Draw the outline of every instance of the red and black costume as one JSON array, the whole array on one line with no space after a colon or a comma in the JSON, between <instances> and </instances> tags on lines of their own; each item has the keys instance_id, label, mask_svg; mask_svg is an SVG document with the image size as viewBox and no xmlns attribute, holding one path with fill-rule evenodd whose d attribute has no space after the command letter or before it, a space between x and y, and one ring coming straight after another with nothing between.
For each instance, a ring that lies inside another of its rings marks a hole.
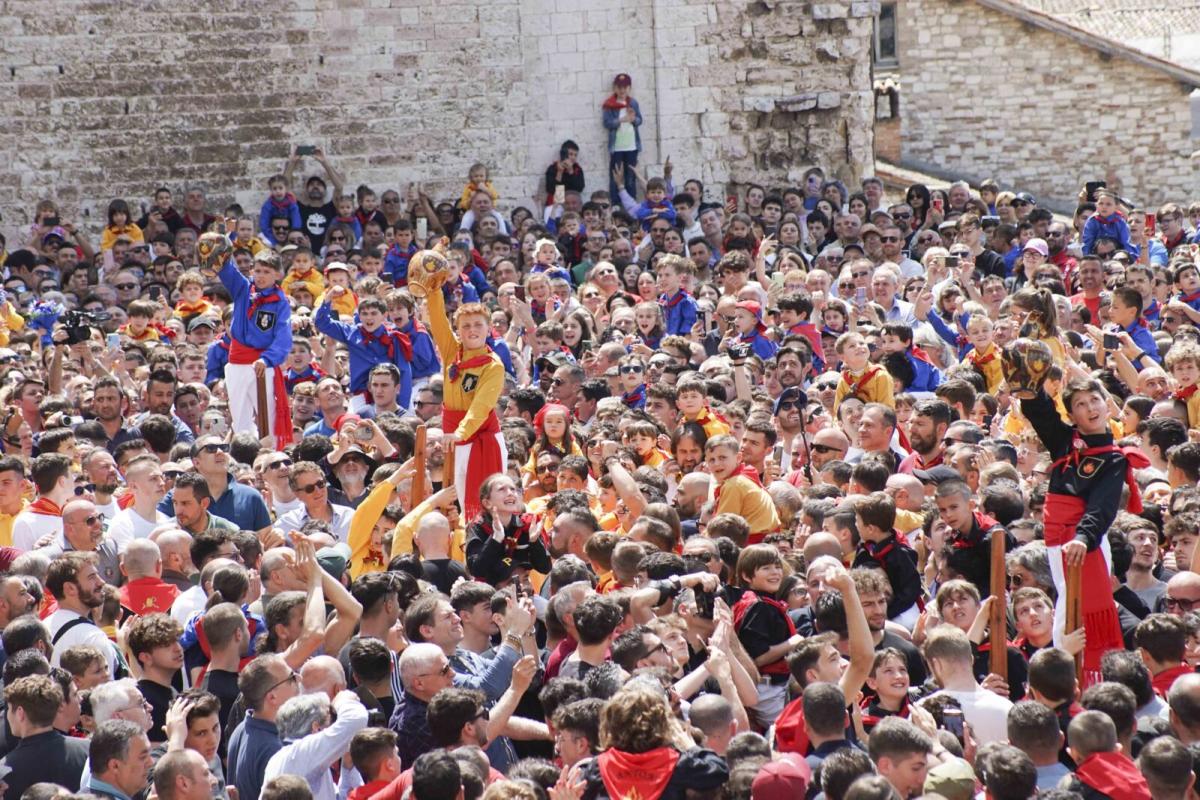
<instances>
[{"instance_id":1,"label":"red and black costume","mask_svg":"<svg viewBox=\"0 0 1200 800\"><path fill-rule=\"evenodd\" d=\"M1044 515L1045 541L1049 552L1051 569L1058 592L1054 624L1056 641L1061 641L1066 613L1066 571L1060 548L1072 541L1082 542L1087 548L1081 582L1088 590L1081 593L1081 616L1087 642L1083 655L1083 688L1100 680L1100 657L1108 650L1125 648L1118 612L1111 590L1111 556L1105 534L1113 523L1120 508L1123 489L1128 485L1131 491L1129 509L1133 514L1141 511L1140 495L1132 473L1134 467L1148 465L1148 460L1140 453L1116 447L1110 431L1085 436L1061 419L1053 401L1041 390L1035 398L1021 401L1021 409L1054 460L1050 472Z\"/></svg>"},{"instance_id":2,"label":"red and black costume","mask_svg":"<svg viewBox=\"0 0 1200 800\"><path fill-rule=\"evenodd\" d=\"M975 585L984 600L991 594L991 552L990 548L991 534L995 531L1003 532L1006 540L1005 551L1012 550L1016 545L1015 538L1004 530L998 522L985 514L975 511L970 530L965 532L953 531L947 536L947 563L950 569Z\"/></svg>"},{"instance_id":3,"label":"red and black costume","mask_svg":"<svg viewBox=\"0 0 1200 800\"><path fill-rule=\"evenodd\" d=\"M869 542L862 538L857 547L852 566L879 569L883 570L889 579L893 594L888 603L887 614L889 619L896 619L918 602L922 586L917 566L917 555L903 534L894 531L881 542Z\"/></svg>"}]
</instances>

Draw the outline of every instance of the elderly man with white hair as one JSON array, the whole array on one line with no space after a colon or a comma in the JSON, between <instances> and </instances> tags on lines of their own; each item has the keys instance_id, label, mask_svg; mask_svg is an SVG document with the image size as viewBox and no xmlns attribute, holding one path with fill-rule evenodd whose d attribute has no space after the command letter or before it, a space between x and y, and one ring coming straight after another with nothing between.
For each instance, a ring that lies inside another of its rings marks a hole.
<instances>
[{"instance_id":1,"label":"elderly man with white hair","mask_svg":"<svg viewBox=\"0 0 1200 800\"><path fill-rule=\"evenodd\" d=\"M336 800L363 783L361 777L353 768L343 768L337 788L333 783L330 772L331 765L348 753L353 735L367 726L368 714L356 694L342 690L331 701L325 693L303 694L286 701L276 715L276 724L283 747L270 758L262 776L264 786L279 775L293 774L304 778L311 788L314 800Z\"/></svg>"},{"instance_id":2,"label":"elderly man with white hair","mask_svg":"<svg viewBox=\"0 0 1200 800\"><path fill-rule=\"evenodd\" d=\"M398 733L398 749L404 770L410 768L417 757L436 748L427 720L428 704L438 692L454 684L454 671L449 659L439 646L427 642L412 644L401 654L399 666L401 679L404 691L393 712L389 727Z\"/></svg>"}]
</instances>

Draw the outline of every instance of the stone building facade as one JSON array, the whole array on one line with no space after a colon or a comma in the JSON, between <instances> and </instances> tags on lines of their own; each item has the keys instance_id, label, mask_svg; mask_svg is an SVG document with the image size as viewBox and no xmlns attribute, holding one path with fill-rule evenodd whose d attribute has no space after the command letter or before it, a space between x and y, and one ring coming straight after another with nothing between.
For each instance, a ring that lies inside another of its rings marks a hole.
<instances>
[{"instance_id":1,"label":"stone building facade","mask_svg":"<svg viewBox=\"0 0 1200 800\"><path fill-rule=\"evenodd\" d=\"M715 201L729 184L761 180L782 183L816 162L854 181L869 171L872 160L870 45L878 0L401 0L289 0L268 4L209 0L195 8L166 3L112 4L53 1L41 4L6 4L0 14L0 104L6 111L0 130L0 229L9 232L27 221L37 200L50 195L64 204L64 214L97 229L109 198L147 199L161 181L178 193L192 183L209 190L210 206L235 199L251 210L266 198L266 178L282 169L290 143L322 145L353 186L399 187L420 178L435 198L458 196L473 161L487 162L505 207L533 202L539 180L566 137L579 142L589 190L608 187L606 138L599 111L616 72L629 72L644 116L642 164L654 169L669 155L680 176L701 176Z\"/></svg>"},{"instance_id":2,"label":"stone building facade","mask_svg":"<svg viewBox=\"0 0 1200 800\"><path fill-rule=\"evenodd\" d=\"M1040 201L1060 209L1074 208L1076 191L1088 180L1107 179L1127 196L1150 207L1169 200L1195 199L1200 160L1192 157L1199 146L1193 128L1192 93L1200 84L1200 72L1125 47L1121 43L1075 27L1010 0L907 0L899 7L900 163L924 171L976 181L993 176L1004 186L1031 191Z\"/></svg>"}]
</instances>

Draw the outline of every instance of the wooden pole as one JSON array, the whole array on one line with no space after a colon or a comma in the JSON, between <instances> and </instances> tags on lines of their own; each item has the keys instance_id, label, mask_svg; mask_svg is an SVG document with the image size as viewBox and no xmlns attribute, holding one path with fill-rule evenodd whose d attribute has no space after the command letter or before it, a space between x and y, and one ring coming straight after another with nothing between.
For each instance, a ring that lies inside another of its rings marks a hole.
<instances>
[{"instance_id":1,"label":"wooden pole","mask_svg":"<svg viewBox=\"0 0 1200 800\"><path fill-rule=\"evenodd\" d=\"M990 654L990 672L998 675L1007 680L1007 634L1006 597L1007 580L1005 556L1006 550L1006 533L1002 530L996 530L991 535L990 589L993 599L989 622Z\"/></svg>"},{"instance_id":2,"label":"wooden pole","mask_svg":"<svg viewBox=\"0 0 1200 800\"><path fill-rule=\"evenodd\" d=\"M1082 577L1082 566L1066 566L1067 589L1064 633L1070 633L1080 628L1082 624L1081 611ZM1076 656L1076 664L1077 676L1082 680L1082 653Z\"/></svg>"},{"instance_id":3,"label":"wooden pole","mask_svg":"<svg viewBox=\"0 0 1200 800\"><path fill-rule=\"evenodd\" d=\"M265 373L256 376L257 394L257 411L256 420L260 439L264 439L270 435L270 423L267 398L266 377Z\"/></svg>"},{"instance_id":4,"label":"wooden pole","mask_svg":"<svg viewBox=\"0 0 1200 800\"><path fill-rule=\"evenodd\" d=\"M452 444L447 446L444 455L443 478L443 487L449 486L457 488L455 480L455 464L457 445ZM459 506L460 512L465 511L465 498L456 495ZM444 431L450 433L453 431Z\"/></svg>"},{"instance_id":5,"label":"wooden pole","mask_svg":"<svg viewBox=\"0 0 1200 800\"><path fill-rule=\"evenodd\" d=\"M413 459L414 457L414 474L411 491L411 506L410 511L418 506L427 496L426 490L427 484L426 466L427 446L427 431L425 423L421 423L416 426Z\"/></svg>"}]
</instances>

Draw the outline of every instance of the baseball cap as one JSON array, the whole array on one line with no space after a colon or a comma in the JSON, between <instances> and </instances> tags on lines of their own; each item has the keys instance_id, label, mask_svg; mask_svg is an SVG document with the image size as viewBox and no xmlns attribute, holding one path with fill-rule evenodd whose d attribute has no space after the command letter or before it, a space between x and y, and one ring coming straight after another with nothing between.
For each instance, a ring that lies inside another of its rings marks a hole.
<instances>
[{"instance_id":1,"label":"baseball cap","mask_svg":"<svg viewBox=\"0 0 1200 800\"><path fill-rule=\"evenodd\" d=\"M613 81L613 86L631 86L631 77L625 73L618 73Z\"/></svg>"},{"instance_id":2,"label":"baseball cap","mask_svg":"<svg viewBox=\"0 0 1200 800\"><path fill-rule=\"evenodd\" d=\"M774 403L773 412L775 416L779 415L783 403L795 400L800 400L802 396L801 390L797 387L792 386L784 389Z\"/></svg>"},{"instance_id":3,"label":"baseball cap","mask_svg":"<svg viewBox=\"0 0 1200 800\"><path fill-rule=\"evenodd\" d=\"M735 307L749 312L757 318L761 319L762 313L762 306L756 301L745 300L737 302Z\"/></svg>"},{"instance_id":4,"label":"baseball cap","mask_svg":"<svg viewBox=\"0 0 1200 800\"><path fill-rule=\"evenodd\" d=\"M912 474L924 483L930 483L939 484L951 480L961 480L962 476L957 471L950 467L945 465L939 465L926 470L915 469Z\"/></svg>"},{"instance_id":5,"label":"baseball cap","mask_svg":"<svg viewBox=\"0 0 1200 800\"><path fill-rule=\"evenodd\" d=\"M877 228L874 224L868 223L861 226L859 232L860 239L864 238L869 234L873 234L881 237L881 233L878 227Z\"/></svg>"},{"instance_id":6,"label":"baseball cap","mask_svg":"<svg viewBox=\"0 0 1200 800\"><path fill-rule=\"evenodd\" d=\"M217 325L216 321L209 317L203 316L197 316L188 323L187 331L190 332L194 331L202 327L207 327L216 331Z\"/></svg>"},{"instance_id":7,"label":"baseball cap","mask_svg":"<svg viewBox=\"0 0 1200 800\"><path fill-rule=\"evenodd\" d=\"M316 560L323 570L336 580L340 580L351 558L350 547L342 542L334 546L322 548L316 552Z\"/></svg>"},{"instance_id":8,"label":"baseball cap","mask_svg":"<svg viewBox=\"0 0 1200 800\"><path fill-rule=\"evenodd\" d=\"M926 777L923 789L925 794L937 794L949 800L971 800L975 793L976 777L972 768L963 758L953 758L930 769Z\"/></svg>"},{"instance_id":9,"label":"baseball cap","mask_svg":"<svg viewBox=\"0 0 1200 800\"><path fill-rule=\"evenodd\" d=\"M324 271L326 275L332 271L340 270L349 274L350 270L347 264L339 261L334 261L325 266Z\"/></svg>"},{"instance_id":10,"label":"baseball cap","mask_svg":"<svg viewBox=\"0 0 1200 800\"><path fill-rule=\"evenodd\" d=\"M66 231L60 226L56 226L52 228L43 236L42 241L44 243L48 241L52 238L57 238L65 241L66 237Z\"/></svg>"},{"instance_id":11,"label":"baseball cap","mask_svg":"<svg viewBox=\"0 0 1200 800\"><path fill-rule=\"evenodd\" d=\"M1033 250L1039 253L1044 257L1048 257L1048 246L1045 240L1038 238L1031 238L1025 245L1023 250Z\"/></svg>"},{"instance_id":12,"label":"baseball cap","mask_svg":"<svg viewBox=\"0 0 1200 800\"><path fill-rule=\"evenodd\" d=\"M812 770L801 755L794 753L783 753L775 760L769 761L760 768L752 783L751 792L751 800L796 800L805 796L812 778Z\"/></svg>"},{"instance_id":13,"label":"baseball cap","mask_svg":"<svg viewBox=\"0 0 1200 800\"><path fill-rule=\"evenodd\" d=\"M546 365L555 368L569 364L570 361L565 353L559 350L540 355L536 361L539 368L544 369Z\"/></svg>"},{"instance_id":14,"label":"baseball cap","mask_svg":"<svg viewBox=\"0 0 1200 800\"><path fill-rule=\"evenodd\" d=\"M1034 196L1028 192L1019 192L1014 196L1013 203L1022 203L1032 205L1037 205L1036 200Z\"/></svg>"}]
</instances>

